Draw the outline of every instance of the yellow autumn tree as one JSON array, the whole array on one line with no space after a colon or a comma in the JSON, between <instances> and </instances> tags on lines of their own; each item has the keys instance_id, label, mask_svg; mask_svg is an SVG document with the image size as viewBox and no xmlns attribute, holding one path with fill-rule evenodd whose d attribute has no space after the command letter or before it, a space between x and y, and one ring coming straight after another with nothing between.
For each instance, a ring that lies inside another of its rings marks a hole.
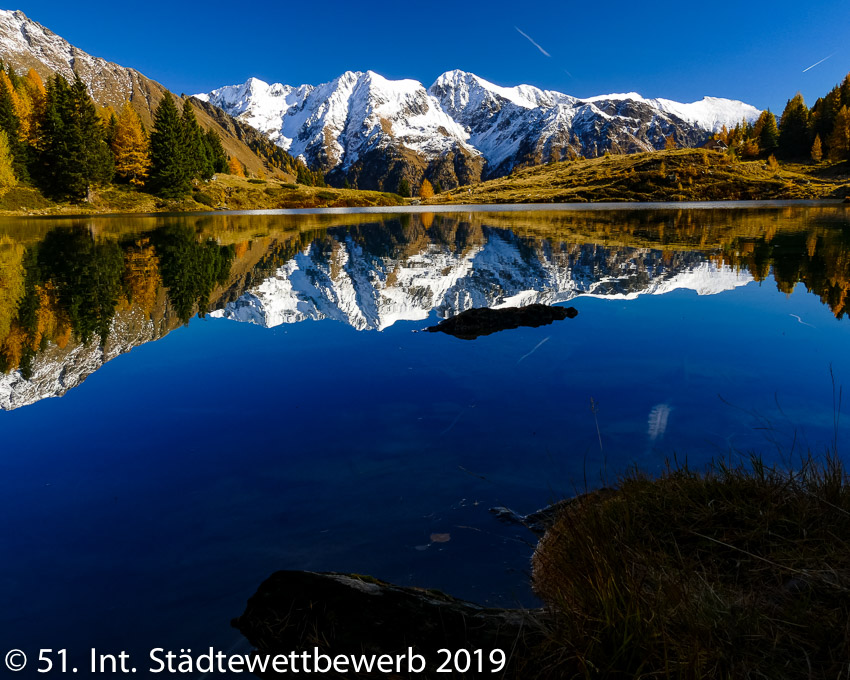
<instances>
[{"instance_id":1,"label":"yellow autumn tree","mask_svg":"<svg viewBox=\"0 0 850 680\"><path fill-rule=\"evenodd\" d=\"M148 140L144 132L140 118L133 108L126 101L117 119L112 144L112 150L115 157L115 174L122 179L134 185L143 185L151 167Z\"/></svg>"},{"instance_id":2,"label":"yellow autumn tree","mask_svg":"<svg viewBox=\"0 0 850 680\"><path fill-rule=\"evenodd\" d=\"M419 197L423 199L427 199L434 196L434 190L432 185L428 179L424 179L421 185L419 192Z\"/></svg>"},{"instance_id":3,"label":"yellow autumn tree","mask_svg":"<svg viewBox=\"0 0 850 680\"><path fill-rule=\"evenodd\" d=\"M5 131L0 130L0 196L4 195L9 189L17 184L17 179L15 176L13 168L13 160L8 137Z\"/></svg>"},{"instance_id":4,"label":"yellow autumn tree","mask_svg":"<svg viewBox=\"0 0 850 680\"><path fill-rule=\"evenodd\" d=\"M823 154L822 143L819 134L815 138L811 150L811 156L812 160L816 163L820 163L823 158Z\"/></svg>"},{"instance_id":5,"label":"yellow autumn tree","mask_svg":"<svg viewBox=\"0 0 850 680\"><path fill-rule=\"evenodd\" d=\"M233 175L241 177L245 177L245 173L244 168L242 164L238 159L231 157L228 163L228 172Z\"/></svg>"},{"instance_id":6,"label":"yellow autumn tree","mask_svg":"<svg viewBox=\"0 0 850 680\"><path fill-rule=\"evenodd\" d=\"M20 96L13 86L8 76L4 71L0 71L0 87L4 88L8 93L11 100L13 109L17 117L20 119L21 113L25 110L25 106ZM19 130L19 136L22 140L26 138L23 134L24 128L24 121L22 121Z\"/></svg>"},{"instance_id":7,"label":"yellow autumn tree","mask_svg":"<svg viewBox=\"0 0 850 680\"><path fill-rule=\"evenodd\" d=\"M34 69L30 69L26 76L21 81L20 90L26 94L29 100L29 106L28 119L26 123L27 133L27 141L33 146L38 146L38 127L44 115L46 103L46 89L40 75Z\"/></svg>"},{"instance_id":8,"label":"yellow autumn tree","mask_svg":"<svg viewBox=\"0 0 850 680\"><path fill-rule=\"evenodd\" d=\"M674 150L678 148L674 135L672 133L665 138L665 150Z\"/></svg>"}]
</instances>

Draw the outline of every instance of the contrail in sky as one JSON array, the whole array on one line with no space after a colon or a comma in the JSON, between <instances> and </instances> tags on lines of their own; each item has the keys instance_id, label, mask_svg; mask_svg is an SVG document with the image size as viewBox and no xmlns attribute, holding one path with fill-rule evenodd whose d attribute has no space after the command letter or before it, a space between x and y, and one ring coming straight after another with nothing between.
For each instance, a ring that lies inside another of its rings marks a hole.
<instances>
[{"instance_id":1,"label":"contrail in sky","mask_svg":"<svg viewBox=\"0 0 850 680\"><path fill-rule=\"evenodd\" d=\"M827 60L832 57L836 53L833 53L808 67L802 71L804 73L819 65Z\"/></svg>"},{"instance_id":2,"label":"contrail in sky","mask_svg":"<svg viewBox=\"0 0 850 680\"><path fill-rule=\"evenodd\" d=\"M532 38L527 34L517 27L515 25L515 29L524 37L528 40L544 55L551 58L551 54L549 53L542 47Z\"/></svg>"}]
</instances>

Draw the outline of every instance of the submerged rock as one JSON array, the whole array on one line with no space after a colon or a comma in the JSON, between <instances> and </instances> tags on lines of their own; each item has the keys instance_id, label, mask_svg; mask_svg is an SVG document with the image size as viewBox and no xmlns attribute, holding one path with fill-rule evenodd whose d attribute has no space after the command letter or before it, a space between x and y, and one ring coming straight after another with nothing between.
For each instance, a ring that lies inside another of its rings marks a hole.
<instances>
[{"instance_id":1,"label":"submerged rock","mask_svg":"<svg viewBox=\"0 0 850 680\"><path fill-rule=\"evenodd\" d=\"M542 304L533 304L528 306L513 308L474 308L442 321L438 324L424 329L429 332L442 332L463 339L474 339L483 335L488 335L499 331L521 327L537 327L550 324L556 321L577 316L578 312L574 307L561 307Z\"/></svg>"},{"instance_id":2,"label":"submerged rock","mask_svg":"<svg viewBox=\"0 0 850 680\"><path fill-rule=\"evenodd\" d=\"M425 660L425 672L408 674L404 670L397 676L378 672L329 674L324 677L415 677L420 678L475 677L508 678L535 677L528 648L538 640L543 614L538 611L487 608L451 597L438 591L397 586L366 576L300 571L280 571L269 577L249 600L245 612L232 623L249 641L260 656L319 651L327 656L350 655L361 657L385 654L408 655L410 648ZM454 654L458 649L483 650L483 671L463 674L436 671L446 659L445 648ZM493 649L504 650L504 668L494 674L490 654ZM259 677L279 677L272 670Z\"/></svg>"}]
</instances>

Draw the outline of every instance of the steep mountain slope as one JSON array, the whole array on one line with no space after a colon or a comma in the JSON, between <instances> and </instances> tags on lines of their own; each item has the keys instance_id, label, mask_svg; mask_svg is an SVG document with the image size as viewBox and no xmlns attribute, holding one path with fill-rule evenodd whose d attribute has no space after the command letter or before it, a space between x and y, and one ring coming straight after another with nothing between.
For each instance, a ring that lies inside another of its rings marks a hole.
<instances>
[{"instance_id":1,"label":"steep mountain slope","mask_svg":"<svg viewBox=\"0 0 850 680\"><path fill-rule=\"evenodd\" d=\"M414 80L390 81L373 72L348 72L320 86L268 84L256 79L197 95L262 131L278 145L328 173L331 183L356 182L360 187L395 191L402 176L417 187L425 177L448 188L505 175L517 166L559 160L576 155L595 157L609 150L628 153L662 148L671 134L680 146L699 146L711 132L758 116L759 110L742 102L710 97L688 104L662 99L646 99L635 93L606 95L584 99L527 85L505 88L470 73L457 70L442 74L429 89Z\"/></svg>"},{"instance_id":2,"label":"steep mountain slope","mask_svg":"<svg viewBox=\"0 0 850 680\"><path fill-rule=\"evenodd\" d=\"M32 68L38 72L45 81L57 73L72 81L76 73L86 83L93 98L98 104L120 110L125 101L129 101L149 130L152 125L153 113L168 89L131 68L124 67L86 53L19 11L0 10L0 59L19 71L25 72ZM261 145L265 140L255 129L234 119L204 102L196 101L196 115L202 127L217 130L227 154L240 160L251 172L273 174L264 161L248 147L250 143Z\"/></svg>"}]
</instances>

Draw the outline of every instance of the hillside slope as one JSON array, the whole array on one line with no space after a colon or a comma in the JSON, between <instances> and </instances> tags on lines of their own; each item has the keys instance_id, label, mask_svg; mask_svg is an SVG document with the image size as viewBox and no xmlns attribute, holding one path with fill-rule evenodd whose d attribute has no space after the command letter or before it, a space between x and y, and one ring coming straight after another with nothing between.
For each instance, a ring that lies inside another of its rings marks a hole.
<instances>
[{"instance_id":1,"label":"hillside slope","mask_svg":"<svg viewBox=\"0 0 850 680\"><path fill-rule=\"evenodd\" d=\"M549 203L631 201L700 201L843 198L850 195L850 170L845 163L830 165L782 164L773 168L765 160L738 162L725 154L701 149L684 149L625 155L616 155L558 163L517 170L509 176L441 193L423 203L430 204L465 203Z\"/></svg>"},{"instance_id":2,"label":"hillside slope","mask_svg":"<svg viewBox=\"0 0 850 680\"><path fill-rule=\"evenodd\" d=\"M19 11L0 10L0 59L22 73L34 68L45 81L57 73L72 81L76 73L85 82L93 99L101 106L110 106L118 112L127 100L137 112L148 129L152 128L153 114L168 89L137 71L86 53ZM218 109L198 100L194 100L197 118L203 129L214 129L219 135L227 153L242 162L250 173L280 174L273 169L249 147L249 143L261 144L267 140L251 126L240 122Z\"/></svg>"}]
</instances>

